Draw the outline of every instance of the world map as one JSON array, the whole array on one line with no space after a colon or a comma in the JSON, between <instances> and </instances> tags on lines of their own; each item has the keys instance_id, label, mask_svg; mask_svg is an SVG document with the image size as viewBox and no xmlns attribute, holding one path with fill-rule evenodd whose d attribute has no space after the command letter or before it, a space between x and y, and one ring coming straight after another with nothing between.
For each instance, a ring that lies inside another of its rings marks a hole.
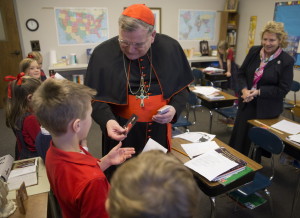
<instances>
[{"instance_id":1,"label":"world map","mask_svg":"<svg viewBox=\"0 0 300 218\"><path fill-rule=\"evenodd\" d=\"M108 23L107 8L74 8L70 9L66 8L55 8L55 12L56 22L57 27L58 41L60 45L85 44L98 43L104 41L108 39Z\"/></svg>"},{"instance_id":2,"label":"world map","mask_svg":"<svg viewBox=\"0 0 300 218\"><path fill-rule=\"evenodd\" d=\"M215 30L215 24L216 12L214 11L209 11L187 10L180 10L179 13L179 40L206 40L210 41L214 40Z\"/></svg>"}]
</instances>

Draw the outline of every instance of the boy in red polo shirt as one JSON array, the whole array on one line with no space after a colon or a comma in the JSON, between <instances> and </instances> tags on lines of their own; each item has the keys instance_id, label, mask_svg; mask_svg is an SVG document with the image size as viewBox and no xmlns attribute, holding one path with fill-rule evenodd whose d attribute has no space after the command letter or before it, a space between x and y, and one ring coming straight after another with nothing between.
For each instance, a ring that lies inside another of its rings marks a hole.
<instances>
[{"instance_id":1,"label":"boy in red polo shirt","mask_svg":"<svg viewBox=\"0 0 300 218\"><path fill-rule=\"evenodd\" d=\"M92 110L91 103L92 96L96 94L95 90L89 88L85 86L66 80L47 79L34 94L33 99L33 108L38 119L43 127L44 127L52 134L52 141L46 157L46 168L49 182L62 210L63 217L67 218L86 217L108 217L105 207L105 201L107 197L109 188L109 184L103 172L110 166L119 164L123 162L135 152L133 148L121 148L121 142L110 151L107 155L100 159L95 158L80 146L82 140L85 140L87 136L92 123L91 114Z\"/></svg>"}]
</instances>

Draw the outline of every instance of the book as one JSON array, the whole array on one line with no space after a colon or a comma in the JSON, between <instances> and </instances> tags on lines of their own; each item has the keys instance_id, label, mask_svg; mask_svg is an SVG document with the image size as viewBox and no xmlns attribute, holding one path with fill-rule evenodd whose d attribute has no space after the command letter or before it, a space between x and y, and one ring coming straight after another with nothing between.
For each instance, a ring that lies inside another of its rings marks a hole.
<instances>
[{"instance_id":1,"label":"book","mask_svg":"<svg viewBox=\"0 0 300 218\"><path fill-rule=\"evenodd\" d=\"M245 166L247 163L239 158L230 153L227 149L221 147L216 149L210 150L200 155L185 163L185 165L210 181L218 181L218 180L231 175L238 172L238 169Z\"/></svg>"},{"instance_id":2,"label":"book","mask_svg":"<svg viewBox=\"0 0 300 218\"><path fill-rule=\"evenodd\" d=\"M13 163L14 159L11 155L7 154L9 155L6 155L0 158L0 173L1 179L5 182L7 182L8 177L10 173Z\"/></svg>"},{"instance_id":3,"label":"book","mask_svg":"<svg viewBox=\"0 0 300 218\"><path fill-rule=\"evenodd\" d=\"M247 174L253 171L253 169L247 166L245 166L245 169L230 176L226 178L224 178L218 181L221 184L225 186L233 182Z\"/></svg>"},{"instance_id":4,"label":"book","mask_svg":"<svg viewBox=\"0 0 300 218\"><path fill-rule=\"evenodd\" d=\"M237 163L238 164L234 167L216 177L213 181L218 181L222 179L230 177L230 176L239 172L245 169L247 162L237 157L231 153L225 148L223 147L219 147L221 148L216 149L217 152L231 160Z\"/></svg>"},{"instance_id":5,"label":"book","mask_svg":"<svg viewBox=\"0 0 300 218\"><path fill-rule=\"evenodd\" d=\"M250 194L252 195L245 196L240 193L236 190L229 193L228 194L229 197L238 202L241 206L251 209L253 209L265 203L266 201L260 194L256 193Z\"/></svg>"},{"instance_id":6,"label":"book","mask_svg":"<svg viewBox=\"0 0 300 218\"><path fill-rule=\"evenodd\" d=\"M11 191L19 188L24 181L26 187L30 186L35 185L38 183L38 176L37 172L38 166L38 158L29 158L31 159L26 159L18 161L13 162L12 165L7 181L8 185L8 189Z\"/></svg>"}]
</instances>

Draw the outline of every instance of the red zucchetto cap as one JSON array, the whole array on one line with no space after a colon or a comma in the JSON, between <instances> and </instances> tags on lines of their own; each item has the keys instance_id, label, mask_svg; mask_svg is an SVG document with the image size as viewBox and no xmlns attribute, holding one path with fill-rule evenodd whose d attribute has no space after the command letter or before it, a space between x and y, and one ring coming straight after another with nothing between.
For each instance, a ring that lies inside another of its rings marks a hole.
<instances>
[{"instance_id":1,"label":"red zucchetto cap","mask_svg":"<svg viewBox=\"0 0 300 218\"><path fill-rule=\"evenodd\" d=\"M154 15L150 9L144 4L135 4L128 7L124 10L122 14L126 16L138 19L144 22L153 26L154 26L155 22L155 18Z\"/></svg>"}]
</instances>

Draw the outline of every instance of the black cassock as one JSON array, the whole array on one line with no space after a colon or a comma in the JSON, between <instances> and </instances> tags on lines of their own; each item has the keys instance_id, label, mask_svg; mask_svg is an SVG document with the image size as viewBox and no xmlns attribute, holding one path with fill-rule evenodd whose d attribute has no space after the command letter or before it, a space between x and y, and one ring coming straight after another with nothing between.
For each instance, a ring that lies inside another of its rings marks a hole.
<instances>
[{"instance_id":1,"label":"black cassock","mask_svg":"<svg viewBox=\"0 0 300 218\"><path fill-rule=\"evenodd\" d=\"M133 61L128 60L123 54L119 47L118 36L110 39L97 46L94 50L88 65L85 81L86 85L97 90L96 100L92 103L93 109L92 117L100 126L103 133L103 155L107 154L118 142L111 139L107 136L106 127L106 122L111 119L117 120L122 127L128 120L121 117L112 112L117 110L118 105L126 105L128 100L128 95L132 95L129 90L125 70L128 74L128 68L130 64L129 83L133 94L137 91L140 85L140 65L142 60L145 67L145 81L147 85L146 91L150 85L149 97L156 95L162 95L164 100L169 100L169 104L173 106L176 110L175 121L185 107L188 96L188 86L193 80L190 67L186 57L181 47L177 41L163 34L156 34L155 40L151 47L145 56ZM154 122L137 122L123 142L123 147L134 147L137 154L141 152L150 137L168 149L167 138L167 125ZM144 99L146 106L148 99ZM152 68L149 66L152 62Z\"/></svg>"}]
</instances>

